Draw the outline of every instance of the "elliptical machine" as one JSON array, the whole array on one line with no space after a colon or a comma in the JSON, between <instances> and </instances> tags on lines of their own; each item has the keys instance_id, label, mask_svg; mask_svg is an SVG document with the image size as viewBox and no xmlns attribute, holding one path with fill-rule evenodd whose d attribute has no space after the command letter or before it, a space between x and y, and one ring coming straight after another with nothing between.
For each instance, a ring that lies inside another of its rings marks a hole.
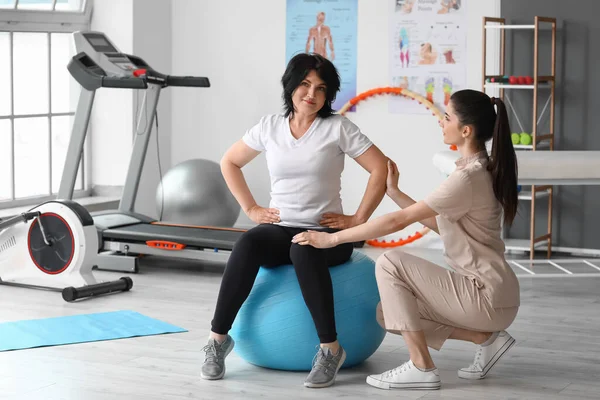
<instances>
[{"instance_id":1,"label":"elliptical machine","mask_svg":"<svg viewBox=\"0 0 600 400\"><path fill-rule=\"evenodd\" d=\"M97 229L89 212L78 203L68 200L52 200L34 207L27 212L0 222L0 284L61 291L64 300L70 302L79 299L107 293L129 291L132 287L133 283L130 277L123 277L118 280L98 283L92 273L99 246Z\"/></svg>"}]
</instances>

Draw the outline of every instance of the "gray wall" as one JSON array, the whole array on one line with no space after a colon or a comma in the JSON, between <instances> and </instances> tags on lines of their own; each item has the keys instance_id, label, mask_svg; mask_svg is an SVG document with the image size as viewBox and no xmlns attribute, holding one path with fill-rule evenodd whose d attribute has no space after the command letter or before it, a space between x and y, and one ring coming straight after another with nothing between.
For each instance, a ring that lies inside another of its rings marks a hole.
<instances>
[{"instance_id":1,"label":"gray wall","mask_svg":"<svg viewBox=\"0 0 600 400\"><path fill-rule=\"evenodd\" d=\"M501 15L511 24L532 24L535 15L557 18L557 81L555 119L555 150L600 150L600 44L600 29L597 11L600 5L599 0L501 0ZM555 188L553 211L553 243L558 246L591 248L600 249L600 186L560 186ZM533 75L533 30L507 30L507 75ZM511 98L526 131L530 131L532 126L532 90L505 91ZM531 202L521 201L519 215L506 236L513 238L528 238ZM550 74L550 31L541 33L540 61L541 65L540 75ZM538 199L536 206L536 231L538 235L545 231L546 225L547 201ZM548 131L549 114L547 110L537 130ZM540 113L545 103L549 91L541 92L538 108ZM511 115L511 125L513 132L521 131L515 119Z\"/></svg>"}]
</instances>

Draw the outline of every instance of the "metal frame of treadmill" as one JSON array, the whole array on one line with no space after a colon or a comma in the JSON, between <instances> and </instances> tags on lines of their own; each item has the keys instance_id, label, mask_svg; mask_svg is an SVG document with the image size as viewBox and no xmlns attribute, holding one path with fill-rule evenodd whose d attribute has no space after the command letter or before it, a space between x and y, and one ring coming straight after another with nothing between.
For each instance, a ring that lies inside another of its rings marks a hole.
<instances>
[{"instance_id":1,"label":"metal frame of treadmill","mask_svg":"<svg viewBox=\"0 0 600 400\"><path fill-rule=\"evenodd\" d=\"M148 81L148 87L145 91L141 110L151 110L149 115L140 114L137 124L133 147L122 195L118 209L92 214L98 216L105 214L116 214L123 219L123 223L117 225L122 227L139 223L147 223L154 222L157 226L161 224L146 216L135 213L134 208L141 177L144 162L156 114L157 107L162 87L158 84ZM232 251L213 248L209 249L187 248L180 250L167 250L148 246L144 244L103 238L101 232L111 228L97 224L99 231L100 248L98 254L97 269L127 272L138 272L138 255L156 255L174 258L219 261L226 261ZM72 199L76 178L88 128L96 90L88 90L82 87L76 112L62 177L58 194L59 199ZM219 230L224 228L214 227L198 227L188 226L188 228L213 229ZM225 228L226 230L242 232L245 230L232 228ZM132 218L141 220L133 223Z\"/></svg>"}]
</instances>

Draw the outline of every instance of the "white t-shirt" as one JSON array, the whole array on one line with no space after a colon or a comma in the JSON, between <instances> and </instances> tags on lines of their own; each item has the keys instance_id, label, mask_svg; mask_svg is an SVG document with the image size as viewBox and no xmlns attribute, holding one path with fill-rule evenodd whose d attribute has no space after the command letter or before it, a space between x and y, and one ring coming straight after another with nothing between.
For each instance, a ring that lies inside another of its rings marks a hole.
<instances>
[{"instance_id":1,"label":"white t-shirt","mask_svg":"<svg viewBox=\"0 0 600 400\"><path fill-rule=\"evenodd\" d=\"M317 117L311 126L300 139L295 139L290 131L289 118L282 115L269 115L260 119L258 123L247 131L243 137L244 142L253 149L265 153L271 181L271 196L270 207L280 210L280 225L307 228L323 228L318 224L324 213L343 213L341 198L341 176L344 166L345 154L354 159L364 153L372 144L356 125L342 115L333 115L325 119Z\"/></svg>"}]
</instances>

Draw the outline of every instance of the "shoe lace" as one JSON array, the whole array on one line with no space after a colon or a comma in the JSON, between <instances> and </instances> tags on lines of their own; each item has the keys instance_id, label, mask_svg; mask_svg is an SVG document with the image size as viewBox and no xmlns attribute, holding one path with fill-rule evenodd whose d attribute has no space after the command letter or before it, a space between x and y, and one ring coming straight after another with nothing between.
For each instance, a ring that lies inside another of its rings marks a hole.
<instances>
[{"instance_id":1,"label":"shoe lace","mask_svg":"<svg viewBox=\"0 0 600 400\"><path fill-rule=\"evenodd\" d=\"M320 346L317 345L318 351L314 357L312 363L312 369L315 371L319 370L323 370L327 374L329 370L335 371L336 367L333 359L333 355L330 351L326 353Z\"/></svg>"},{"instance_id":2,"label":"shoe lace","mask_svg":"<svg viewBox=\"0 0 600 400\"><path fill-rule=\"evenodd\" d=\"M202 348L203 349L201 350L205 352L205 362L209 361L210 362L215 362L219 359L218 355L218 351L216 341L211 341L211 342Z\"/></svg>"},{"instance_id":3,"label":"shoe lace","mask_svg":"<svg viewBox=\"0 0 600 400\"><path fill-rule=\"evenodd\" d=\"M479 362L481 358L483 349L481 346L479 346L476 352L473 363L471 364L470 368L479 368L480 366L480 362Z\"/></svg>"},{"instance_id":4,"label":"shoe lace","mask_svg":"<svg viewBox=\"0 0 600 400\"><path fill-rule=\"evenodd\" d=\"M405 362L405 363L393 369L387 371L383 373L383 378L391 378L396 376L403 372L408 371L411 367L410 362Z\"/></svg>"}]
</instances>

